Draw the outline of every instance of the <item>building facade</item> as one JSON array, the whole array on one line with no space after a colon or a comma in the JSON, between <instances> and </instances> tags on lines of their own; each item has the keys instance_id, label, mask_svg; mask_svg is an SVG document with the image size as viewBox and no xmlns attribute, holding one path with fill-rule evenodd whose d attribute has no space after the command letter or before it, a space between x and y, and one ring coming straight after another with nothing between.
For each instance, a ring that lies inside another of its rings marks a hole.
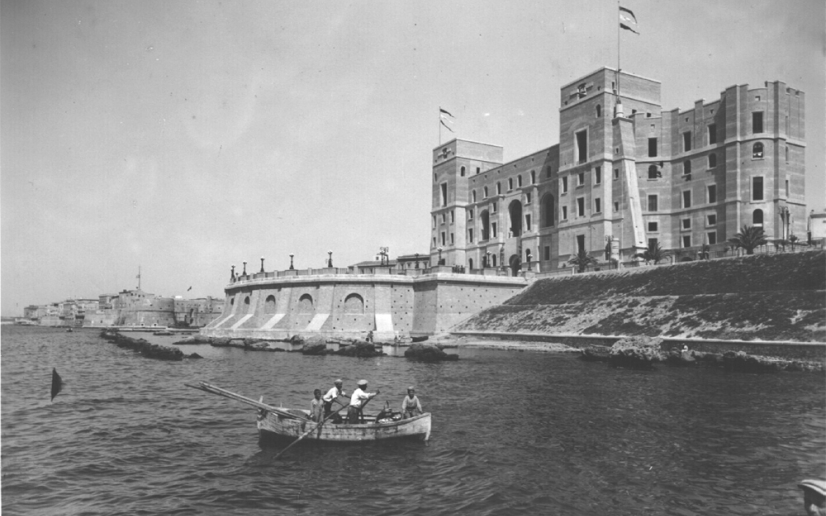
<instances>
[{"instance_id":1,"label":"building facade","mask_svg":"<svg viewBox=\"0 0 826 516\"><path fill-rule=\"evenodd\" d=\"M713 102L696 101L691 110L661 110L661 82L605 67L561 87L559 144L505 163L501 146L456 139L434 149L431 222L430 263L464 267L468 270L508 267L513 274L521 270L552 271L564 266L581 249L602 260L630 261L651 244L658 244L681 260L694 260L706 245L710 251L723 252L729 247L726 242L744 226L762 226L769 241L787 239L793 234L805 239L807 220L805 202L805 94L777 80L751 90L747 85L730 86Z\"/></svg>"}]
</instances>

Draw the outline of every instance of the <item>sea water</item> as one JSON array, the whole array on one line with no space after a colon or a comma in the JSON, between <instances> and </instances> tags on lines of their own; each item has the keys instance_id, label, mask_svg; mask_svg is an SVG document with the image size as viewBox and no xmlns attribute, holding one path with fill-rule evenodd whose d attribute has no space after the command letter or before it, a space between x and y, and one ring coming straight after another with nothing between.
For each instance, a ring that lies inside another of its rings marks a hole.
<instances>
[{"instance_id":1,"label":"sea water","mask_svg":"<svg viewBox=\"0 0 826 516\"><path fill-rule=\"evenodd\" d=\"M387 357L366 359L248 351L202 345L182 348L205 356L174 363L148 359L100 339L97 331L2 326L2 514L268 514L578 514L679 515L734 514L786 515L803 513L797 482L805 478L826 478L826 386L822 375L809 373L735 374L711 367L673 368L662 366L653 371L614 370L601 363L586 363L569 354L459 349L460 361L428 364ZM363 377L382 393L367 408L377 411L388 401L398 410L408 385L414 385L425 410L434 414L431 442L391 442L354 445L297 445L275 460L282 446L258 442L255 408L183 386L202 380L279 407L309 408L313 388L327 389L341 376L349 393ZM65 380L63 392L49 402L53 366Z\"/></svg>"}]
</instances>

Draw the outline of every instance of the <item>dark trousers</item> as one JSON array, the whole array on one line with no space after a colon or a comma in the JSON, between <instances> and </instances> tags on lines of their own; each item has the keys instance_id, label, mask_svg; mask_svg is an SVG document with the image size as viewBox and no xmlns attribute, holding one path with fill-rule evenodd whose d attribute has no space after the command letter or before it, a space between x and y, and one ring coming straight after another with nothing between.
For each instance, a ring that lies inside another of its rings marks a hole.
<instances>
[{"instance_id":1,"label":"dark trousers","mask_svg":"<svg viewBox=\"0 0 826 516\"><path fill-rule=\"evenodd\" d=\"M348 409L348 423L353 424L357 424L361 422L361 412L360 408L350 407Z\"/></svg>"}]
</instances>

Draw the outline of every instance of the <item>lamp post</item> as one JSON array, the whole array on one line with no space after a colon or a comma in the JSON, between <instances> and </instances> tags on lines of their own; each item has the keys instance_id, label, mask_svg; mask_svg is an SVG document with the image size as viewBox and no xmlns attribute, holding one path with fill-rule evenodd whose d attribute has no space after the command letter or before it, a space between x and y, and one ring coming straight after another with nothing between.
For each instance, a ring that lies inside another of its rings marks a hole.
<instances>
[{"instance_id":1,"label":"lamp post","mask_svg":"<svg viewBox=\"0 0 826 516\"><path fill-rule=\"evenodd\" d=\"M290 259L290 263L289 270L294 270L293 261L294 254L290 253L289 255Z\"/></svg>"},{"instance_id":2,"label":"lamp post","mask_svg":"<svg viewBox=\"0 0 826 516\"><path fill-rule=\"evenodd\" d=\"M247 262L245 261L243 261L243 276L245 276L247 275L246 270L246 266Z\"/></svg>"},{"instance_id":3,"label":"lamp post","mask_svg":"<svg viewBox=\"0 0 826 516\"><path fill-rule=\"evenodd\" d=\"M491 267L491 262L490 258L491 256L491 252L487 251L485 254L485 268L487 268Z\"/></svg>"},{"instance_id":4,"label":"lamp post","mask_svg":"<svg viewBox=\"0 0 826 516\"><path fill-rule=\"evenodd\" d=\"M234 274L235 265L231 265L231 276L230 281L233 282L235 281L235 272Z\"/></svg>"},{"instance_id":5,"label":"lamp post","mask_svg":"<svg viewBox=\"0 0 826 516\"><path fill-rule=\"evenodd\" d=\"M260 273L262 273L262 275L265 271L264 270L264 260L265 258L263 256L260 258L261 262L261 266Z\"/></svg>"},{"instance_id":6,"label":"lamp post","mask_svg":"<svg viewBox=\"0 0 826 516\"><path fill-rule=\"evenodd\" d=\"M330 250L329 252L328 250L328 261L327 265L330 269L331 268L333 267L332 258L332 253L334 253Z\"/></svg>"},{"instance_id":7,"label":"lamp post","mask_svg":"<svg viewBox=\"0 0 826 516\"><path fill-rule=\"evenodd\" d=\"M416 259L415 265L415 269L417 269L419 268L419 264L418 259L419 259L419 255L417 252L415 255L415 261Z\"/></svg>"}]
</instances>

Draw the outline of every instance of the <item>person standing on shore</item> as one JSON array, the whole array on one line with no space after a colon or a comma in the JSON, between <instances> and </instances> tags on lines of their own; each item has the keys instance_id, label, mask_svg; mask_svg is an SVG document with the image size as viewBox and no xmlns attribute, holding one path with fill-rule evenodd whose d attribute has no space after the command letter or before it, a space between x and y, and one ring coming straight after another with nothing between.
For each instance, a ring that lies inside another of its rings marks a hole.
<instances>
[{"instance_id":1,"label":"person standing on shore","mask_svg":"<svg viewBox=\"0 0 826 516\"><path fill-rule=\"evenodd\" d=\"M324 418L326 419L332 412L332 406L334 401L343 406L346 405L337 398L342 396L346 396L346 392L342 389L343 383L341 379L336 379L334 382L334 387L329 390L323 397L324 409Z\"/></svg>"},{"instance_id":2,"label":"person standing on shore","mask_svg":"<svg viewBox=\"0 0 826 516\"><path fill-rule=\"evenodd\" d=\"M415 390L413 386L409 386L407 390L407 396L403 399L402 406L402 410L403 418L406 419L414 417L423 413L423 410L420 402L418 398L415 394Z\"/></svg>"},{"instance_id":3,"label":"person standing on shore","mask_svg":"<svg viewBox=\"0 0 826 516\"><path fill-rule=\"evenodd\" d=\"M348 422L352 424L356 424L360 422L363 416L362 410L365 403L380 393L379 389L374 393L368 393L367 388L368 384L367 380L359 380L357 388L352 395L350 405L348 411Z\"/></svg>"}]
</instances>

